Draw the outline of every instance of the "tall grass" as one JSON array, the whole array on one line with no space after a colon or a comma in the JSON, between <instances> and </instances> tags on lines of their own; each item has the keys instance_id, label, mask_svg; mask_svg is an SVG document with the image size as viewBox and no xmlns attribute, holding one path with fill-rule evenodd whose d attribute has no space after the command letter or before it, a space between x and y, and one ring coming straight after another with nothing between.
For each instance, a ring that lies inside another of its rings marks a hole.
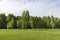
<instances>
[{"instance_id":1,"label":"tall grass","mask_svg":"<svg viewBox=\"0 0 60 40\"><path fill-rule=\"evenodd\" d=\"M60 40L60 29L20 29L22 30L16 29L0 29L0 40Z\"/></svg>"}]
</instances>

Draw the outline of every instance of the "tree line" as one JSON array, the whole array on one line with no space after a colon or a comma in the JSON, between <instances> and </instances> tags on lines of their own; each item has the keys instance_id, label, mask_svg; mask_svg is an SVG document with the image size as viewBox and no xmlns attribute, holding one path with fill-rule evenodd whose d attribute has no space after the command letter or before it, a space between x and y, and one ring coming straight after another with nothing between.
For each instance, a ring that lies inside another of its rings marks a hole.
<instances>
[{"instance_id":1,"label":"tree line","mask_svg":"<svg viewBox=\"0 0 60 40\"><path fill-rule=\"evenodd\" d=\"M44 17L31 16L29 15L29 11L27 10L25 11L23 11L22 16L16 16L12 14L8 14L7 16L4 14L0 14L0 29L53 29L60 28L60 18L59 18L52 16L42 16Z\"/></svg>"}]
</instances>

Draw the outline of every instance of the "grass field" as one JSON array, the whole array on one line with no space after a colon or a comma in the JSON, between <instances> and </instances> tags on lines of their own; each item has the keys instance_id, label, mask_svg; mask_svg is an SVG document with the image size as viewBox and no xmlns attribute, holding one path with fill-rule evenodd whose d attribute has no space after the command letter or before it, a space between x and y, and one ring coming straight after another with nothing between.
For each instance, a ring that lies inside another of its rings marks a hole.
<instances>
[{"instance_id":1,"label":"grass field","mask_svg":"<svg viewBox=\"0 0 60 40\"><path fill-rule=\"evenodd\" d=\"M0 29L0 40L60 40L60 30L58 29L49 29L51 30L47 29L34 29L30 30L32 29L26 29L28 30L24 29L26 30L22 29L21 30L15 29Z\"/></svg>"}]
</instances>

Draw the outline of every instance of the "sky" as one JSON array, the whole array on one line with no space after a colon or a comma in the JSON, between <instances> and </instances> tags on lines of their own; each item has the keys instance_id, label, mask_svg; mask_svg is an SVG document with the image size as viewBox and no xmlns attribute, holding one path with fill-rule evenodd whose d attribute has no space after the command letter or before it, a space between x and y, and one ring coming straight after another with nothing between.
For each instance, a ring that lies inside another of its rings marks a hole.
<instances>
[{"instance_id":1,"label":"sky","mask_svg":"<svg viewBox=\"0 0 60 40\"><path fill-rule=\"evenodd\" d=\"M9 13L13 13L15 15L22 15L22 12L25 10L29 10L31 16L49 16L47 15L51 16L52 15L56 17L60 17L60 0L0 0L0 13L5 13L7 16Z\"/></svg>"}]
</instances>

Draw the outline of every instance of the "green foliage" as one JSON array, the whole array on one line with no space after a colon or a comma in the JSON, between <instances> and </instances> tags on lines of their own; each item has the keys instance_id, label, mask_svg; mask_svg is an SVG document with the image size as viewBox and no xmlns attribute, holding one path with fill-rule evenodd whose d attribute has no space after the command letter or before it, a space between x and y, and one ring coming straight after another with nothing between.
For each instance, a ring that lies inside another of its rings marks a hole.
<instances>
[{"instance_id":1,"label":"green foliage","mask_svg":"<svg viewBox=\"0 0 60 40\"><path fill-rule=\"evenodd\" d=\"M17 28L23 29L22 28L22 24L21 20L17 20Z\"/></svg>"},{"instance_id":2,"label":"green foliage","mask_svg":"<svg viewBox=\"0 0 60 40\"><path fill-rule=\"evenodd\" d=\"M5 14L0 14L0 28L4 28L2 29L6 28L6 27L7 21L6 23L6 18Z\"/></svg>"},{"instance_id":3,"label":"green foliage","mask_svg":"<svg viewBox=\"0 0 60 40\"><path fill-rule=\"evenodd\" d=\"M29 15L29 11L27 11L29 10L23 11L22 16L15 16L12 14L7 15L9 16L5 16L5 14L0 14L0 29L6 28L4 29L8 28L6 29L18 29L16 28L21 29L40 29L38 28L43 29L41 28L45 29L49 28L50 29L60 28L60 18L59 18L52 16L42 16L44 17L31 16Z\"/></svg>"},{"instance_id":4,"label":"green foliage","mask_svg":"<svg viewBox=\"0 0 60 40\"><path fill-rule=\"evenodd\" d=\"M14 27L14 20L12 19L11 21L7 23L7 29L13 29Z\"/></svg>"},{"instance_id":5,"label":"green foliage","mask_svg":"<svg viewBox=\"0 0 60 40\"><path fill-rule=\"evenodd\" d=\"M24 11L22 14L22 27L24 27L24 29L31 28L30 25L30 21L29 23L30 19L29 11Z\"/></svg>"},{"instance_id":6,"label":"green foliage","mask_svg":"<svg viewBox=\"0 0 60 40\"><path fill-rule=\"evenodd\" d=\"M7 29L13 28L17 28L17 17L12 14L10 14L8 15L6 21L7 19Z\"/></svg>"}]
</instances>

